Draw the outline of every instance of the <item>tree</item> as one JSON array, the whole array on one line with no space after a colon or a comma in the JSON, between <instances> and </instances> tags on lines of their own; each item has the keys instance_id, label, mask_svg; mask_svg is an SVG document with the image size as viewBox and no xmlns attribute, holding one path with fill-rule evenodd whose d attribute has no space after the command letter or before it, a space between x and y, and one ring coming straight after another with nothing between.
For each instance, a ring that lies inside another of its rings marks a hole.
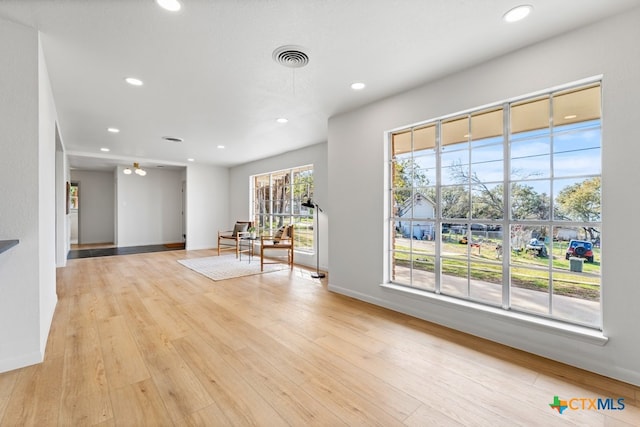
<instances>
[{"instance_id":1,"label":"tree","mask_svg":"<svg viewBox=\"0 0 640 427\"><path fill-rule=\"evenodd\" d=\"M430 182L425 173L417 163L412 159L399 159L395 161L393 177L393 188L396 189L394 196L395 198L396 205L402 205L405 201L411 197L411 191L412 187L424 187L428 186Z\"/></svg>"},{"instance_id":2,"label":"tree","mask_svg":"<svg viewBox=\"0 0 640 427\"><path fill-rule=\"evenodd\" d=\"M469 195L465 186L447 186L441 188L441 200L442 218L469 218Z\"/></svg>"},{"instance_id":3,"label":"tree","mask_svg":"<svg viewBox=\"0 0 640 427\"><path fill-rule=\"evenodd\" d=\"M516 220L535 219L549 219L550 207L550 197L545 193L538 193L532 186L516 183L511 183L511 212L512 218Z\"/></svg>"},{"instance_id":4,"label":"tree","mask_svg":"<svg viewBox=\"0 0 640 427\"><path fill-rule=\"evenodd\" d=\"M564 188L559 193L556 199L561 214L567 219L588 222L600 221L601 211L601 200L600 196L601 190L601 181L600 177L594 177Z\"/></svg>"},{"instance_id":5,"label":"tree","mask_svg":"<svg viewBox=\"0 0 640 427\"><path fill-rule=\"evenodd\" d=\"M474 191L472 195L472 218L498 219L502 219L504 216L503 197L504 193L502 184L500 184L490 187L483 183L474 183Z\"/></svg>"},{"instance_id":6,"label":"tree","mask_svg":"<svg viewBox=\"0 0 640 427\"><path fill-rule=\"evenodd\" d=\"M294 200L302 200L305 196L313 199L314 180L313 179L313 170L310 169L297 172L294 172L293 191L294 196Z\"/></svg>"},{"instance_id":7,"label":"tree","mask_svg":"<svg viewBox=\"0 0 640 427\"><path fill-rule=\"evenodd\" d=\"M601 177L593 177L564 188L558 194L556 201L559 216L564 219L575 220L586 222L595 222L600 221L601 215ZM587 226L583 228L589 233L592 240L594 240L598 232L595 228Z\"/></svg>"},{"instance_id":8,"label":"tree","mask_svg":"<svg viewBox=\"0 0 640 427\"><path fill-rule=\"evenodd\" d=\"M466 166L459 163L450 168L451 177L460 184L470 184L474 191L472 203L472 218L499 219L504 218L504 187L501 183L492 187L482 181L475 172L470 172ZM549 219L550 199L546 193L537 193L533 187L523 184L511 183L511 214L513 219Z\"/></svg>"}]
</instances>

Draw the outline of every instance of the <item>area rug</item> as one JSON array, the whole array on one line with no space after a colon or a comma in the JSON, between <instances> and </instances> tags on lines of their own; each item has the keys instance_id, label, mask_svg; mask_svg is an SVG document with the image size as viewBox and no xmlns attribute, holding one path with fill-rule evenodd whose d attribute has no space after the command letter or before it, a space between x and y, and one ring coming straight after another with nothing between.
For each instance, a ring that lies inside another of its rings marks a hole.
<instances>
[{"instance_id":1,"label":"area rug","mask_svg":"<svg viewBox=\"0 0 640 427\"><path fill-rule=\"evenodd\" d=\"M260 268L260 257L253 257L250 264L247 257L243 257L242 262L233 255L225 255L223 256L216 256L178 260L178 262L188 268L216 281L277 271L289 268L286 264L265 264L263 272Z\"/></svg>"}]
</instances>

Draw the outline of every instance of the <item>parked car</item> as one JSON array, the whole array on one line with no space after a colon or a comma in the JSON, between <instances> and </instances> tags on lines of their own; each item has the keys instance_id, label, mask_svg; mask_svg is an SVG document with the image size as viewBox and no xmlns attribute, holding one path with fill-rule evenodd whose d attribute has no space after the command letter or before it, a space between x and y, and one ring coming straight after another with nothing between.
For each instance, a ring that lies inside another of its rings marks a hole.
<instances>
[{"instance_id":1,"label":"parked car","mask_svg":"<svg viewBox=\"0 0 640 427\"><path fill-rule=\"evenodd\" d=\"M570 240L569 245L566 251L565 259L569 260L570 257L577 257L586 259L587 262L593 263L594 259L593 250L593 245L590 241L576 240Z\"/></svg>"}]
</instances>

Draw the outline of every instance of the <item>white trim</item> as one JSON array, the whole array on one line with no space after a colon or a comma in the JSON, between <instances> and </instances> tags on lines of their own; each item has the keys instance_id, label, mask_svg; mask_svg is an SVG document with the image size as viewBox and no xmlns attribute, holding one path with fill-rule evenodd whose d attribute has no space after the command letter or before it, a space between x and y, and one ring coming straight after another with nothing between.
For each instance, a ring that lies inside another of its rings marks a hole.
<instances>
[{"instance_id":1,"label":"white trim","mask_svg":"<svg viewBox=\"0 0 640 427\"><path fill-rule=\"evenodd\" d=\"M33 365L38 364L44 361L44 353L40 351L33 351L26 354L20 355L20 357L4 359L5 360L0 360L0 373L6 372L29 366Z\"/></svg>"},{"instance_id":2,"label":"white trim","mask_svg":"<svg viewBox=\"0 0 640 427\"><path fill-rule=\"evenodd\" d=\"M555 320L507 310L467 300L460 299L407 287L390 283L380 284L380 286L388 290L405 294L409 294L413 297L423 298L443 306L449 308L471 312L481 312L495 318L535 328L539 330L597 345L604 346L608 341L608 337L605 336L602 331L578 325L566 323Z\"/></svg>"}]
</instances>

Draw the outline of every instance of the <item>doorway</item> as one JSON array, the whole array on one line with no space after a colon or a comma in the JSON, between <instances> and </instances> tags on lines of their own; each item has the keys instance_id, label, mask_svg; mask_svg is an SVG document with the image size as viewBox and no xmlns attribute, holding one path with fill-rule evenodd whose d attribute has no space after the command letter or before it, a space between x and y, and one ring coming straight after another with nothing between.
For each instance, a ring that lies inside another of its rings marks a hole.
<instances>
[{"instance_id":1,"label":"doorway","mask_svg":"<svg viewBox=\"0 0 640 427\"><path fill-rule=\"evenodd\" d=\"M79 242L79 182L71 182L69 189L69 208L70 230L70 243L73 245L77 245Z\"/></svg>"}]
</instances>

